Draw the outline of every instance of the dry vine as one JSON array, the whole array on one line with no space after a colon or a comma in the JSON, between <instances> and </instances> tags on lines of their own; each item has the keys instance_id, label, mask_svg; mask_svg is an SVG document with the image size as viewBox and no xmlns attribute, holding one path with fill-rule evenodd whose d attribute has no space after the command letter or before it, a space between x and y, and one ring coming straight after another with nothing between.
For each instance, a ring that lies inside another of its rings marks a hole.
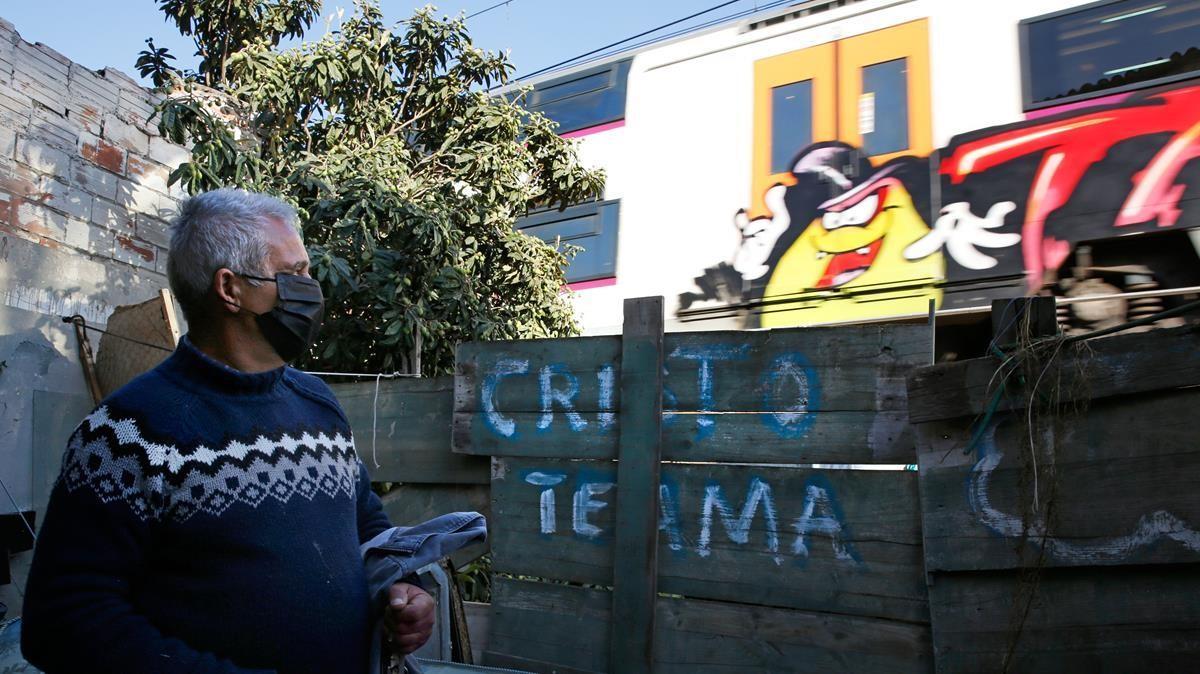
<instances>
[{"instance_id":1,"label":"dry vine","mask_svg":"<svg viewBox=\"0 0 1200 674\"><path fill-rule=\"evenodd\" d=\"M1047 338L1031 338L1030 313L1024 311L1018 331L1018 342L1003 353L1004 357L992 381L992 393L998 401L1003 397L1011 410L1011 423L1017 424L1012 437L1020 444L1020 451L1015 453L1019 466L1018 493L1022 531L1013 544L1019 570L1013 593L1008 625L1008 641L1001 671L1012 671L1018 644L1031 611L1037 600L1040 578L1047 562L1048 544L1055 532L1058 488L1058 459L1062 441L1067 438L1076 421L1086 414L1090 401L1088 369L1091 349L1087 341L1071 341L1064 335Z\"/></svg>"}]
</instances>

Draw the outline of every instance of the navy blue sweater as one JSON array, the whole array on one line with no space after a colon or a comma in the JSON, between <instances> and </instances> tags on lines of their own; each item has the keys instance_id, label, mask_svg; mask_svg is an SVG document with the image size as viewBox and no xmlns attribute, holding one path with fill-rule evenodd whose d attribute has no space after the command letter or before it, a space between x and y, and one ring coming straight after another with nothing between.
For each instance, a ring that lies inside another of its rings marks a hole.
<instances>
[{"instance_id":1,"label":"navy blue sweater","mask_svg":"<svg viewBox=\"0 0 1200 674\"><path fill-rule=\"evenodd\" d=\"M359 544L390 526L354 448L347 419L325 383L288 367L248 375L206 357L185 338L171 357L114 394L83 421L70 440L36 546L25 599L21 647L28 661L48 672L136 673L227 673L265 670L283 673L357 674L365 670L370 636L370 610Z\"/></svg>"}]
</instances>

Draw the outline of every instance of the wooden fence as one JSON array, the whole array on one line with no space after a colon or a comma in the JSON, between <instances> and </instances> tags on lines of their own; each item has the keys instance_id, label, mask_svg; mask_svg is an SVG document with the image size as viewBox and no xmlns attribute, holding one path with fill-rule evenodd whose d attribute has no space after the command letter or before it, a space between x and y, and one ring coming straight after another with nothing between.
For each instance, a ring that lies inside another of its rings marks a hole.
<instances>
[{"instance_id":1,"label":"wooden fence","mask_svg":"<svg viewBox=\"0 0 1200 674\"><path fill-rule=\"evenodd\" d=\"M392 521L401 524L414 524L450 511L478 511L490 516L489 467L487 458L456 454L451 451L449 430L453 412L453 376L426 379L406 378L335 384L331 387L348 415L359 454L375 482L390 483L388 492L383 498L384 506ZM454 558L460 564L486 551L483 546L472 546Z\"/></svg>"},{"instance_id":2,"label":"wooden fence","mask_svg":"<svg viewBox=\"0 0 1200 674\"><path fill-rule=\"evenodd\" d=\"M540 671L597 672L793 671L797 670L924 671L933 666L915 471L815 469L812 464L903 464L916 461L906 413L905 376L930 358L929 329L911 326L661 334L661 305L643 301L628 305L624 336L463 344L457 355L454 419L454 451L491 457L492 541L494 580L492 631L485 662Z\"/></svg>"},{"instance_id":3,"label":"wooden fence","mask_svg":"<svg viewBox=\"0 0 1200 674\"><path fill-rule=\"evenodd\" d=\"M484 663L545 672L800 672L1185 671L1200 658L1200 497L1194 481L1200 458L1191 407L1200 402L1200 331L1191 327L1071 344L1041 354L1031 378L993 358L929 367L930 333L926 326L879 326L762 331L661 334L661 304L642 299L626 305L626 333L619 336L463 344L453 379L382 382L374 416L374 382L337 390L351 416L361 457L377 456L376 479L406 483L392 502L393 515L489 504L494 577L491 628Z\"/></svg>"}]
</instances>

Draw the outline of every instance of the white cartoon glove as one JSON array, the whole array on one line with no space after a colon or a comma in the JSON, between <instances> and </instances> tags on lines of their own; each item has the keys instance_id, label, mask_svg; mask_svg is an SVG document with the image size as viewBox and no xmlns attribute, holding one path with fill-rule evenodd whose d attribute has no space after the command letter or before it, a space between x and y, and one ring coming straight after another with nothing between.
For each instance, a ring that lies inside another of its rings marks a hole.
<instances>
[{"instance_id":1,"label":"white cartoon glove","mask_svg":"<svg viewBox=\"0 0 1200 674\"><path fill-rule=\"evenodd\" d=\"M770 270L766 263L778 239L790 227L790 218L784 200L787 187L783 185L775 185L766 192L764 199L766 205L772 213L771 218L761 217L749 220L744 209L735 214L734 223L741 235L741 241L731 265L747 280L759 279Z\"/></svg>"},{"instance_id":2,"label":"white cartoon glove","mask_svg":"<svg viewBox=\"0 0 1200 674\"><path fill-rule=\"evenodd\" d=\"M997 265L996 259L979 251L977 247L990 248L1004 248L1020 243L1021 235L1017 233L998 233L990 231L1003 225L1005 216L1015 210L1016 206L1011 200L993 204L983 218L972 214L968 202L955 202L944 207L931 232L904 249L904 257L911 261L923 258L935 252L944 246L948 254L961 266L974 270L986 270Z\"/></svg>"}]
</instances>

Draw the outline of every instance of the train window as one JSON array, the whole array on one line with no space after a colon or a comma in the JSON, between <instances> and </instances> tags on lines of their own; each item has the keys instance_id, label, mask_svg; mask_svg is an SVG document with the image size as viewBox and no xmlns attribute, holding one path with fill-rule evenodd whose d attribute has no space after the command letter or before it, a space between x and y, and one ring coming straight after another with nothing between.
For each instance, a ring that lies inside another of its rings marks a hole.
<instances>
[{"instance_id":1,"label":"train window","mask_svg":"<svg viewBox=\"0 0 1200 674\"><path fill-rule=\"evenodd\" d=\"M752 217L767 213L763 197L771 185L793 181L791 161L812 142L837 139L837 100L836 51L834 43L825 43L776 55L754 61L753 116L753 143L751 161Z\"/></svg>"},{"instance_id":2,"label":"train window","mask_svg":"<svg viewBox=\"0 0 1200 674\"><path fill-rule=\"evenodd\" d=\"M903 155L923 156L933 151L929 76L928 29L926 21L920 20L845 38L838 42L837 74L839 85L838 116L838 138L862 149L878 164Z\"/></svg>"},{"instance_id":3,"label":"train window","mask_svg":"<svg viewBox=\"0 0 1200 674\"><path fill-rule=\"evenodd\" d=\"M773 87L771 94L771 172L782 173L789 171L792 158L803 148L811 144L813 136L813 102L812 79Z\"/></svg>"},{"instance_id":4,"label":"train window","mask_svg":"<svg viewBox=\"0 0 1200 674\"><path fill-rule=\"evenodd\" d=\"M631 60L626 59L536 84L527 104L532 109L559 123L558 132L566 133L623 120L625 115L627 83Z\"/></svg>"},{"instance_id":5,"label":"train window","mask_svg":"<svg viewBox=\"0 0 1200 674\"><path fill-rule=\"evenodd\" d=\"M1027 110L1193 77L1200 77L1200 3L1195 0L1116 0L1025 20L1021 24L1025 104Z\"/></svg>"},{"instance_id":6,"label":"train window","mask_svg":"<svg viewBox=\"0 0 1200 674\"><path fill-rule=\"evenodd\" d=\"M565 80L551 86L542 86L535 89L532 96L533 105L544 105L580 94L603 90L611 85L611 71L606 69L604 71L572 79Z\"/></svg>"},{"instance_id":7,"label":"train window","mask_svg":"<svg viewBox=\"0 0 1200 674\"><path fill-rule=\"evenodd\" d=\"M561 211L554 209L531 213L517 221L516 226L522 232L552 244L560 242L577 246L581 249L565 269L566 280L570 283L614 277L616 273L616 266L619 220L619 199L573 205Z\"/></svg>"},{"instance_id":8,"label":"train window","mask_svg":"<svg viewBox=\"0 0 1200 674\"><path fill-rule=\"evenodd\" d=\"M908 130L908 92L907 59L902 58L862 67L862 90L858 103L858 124L864 147L868 155L875 156L904 150L909 147Z\"/></svg>"}]
</instances>

